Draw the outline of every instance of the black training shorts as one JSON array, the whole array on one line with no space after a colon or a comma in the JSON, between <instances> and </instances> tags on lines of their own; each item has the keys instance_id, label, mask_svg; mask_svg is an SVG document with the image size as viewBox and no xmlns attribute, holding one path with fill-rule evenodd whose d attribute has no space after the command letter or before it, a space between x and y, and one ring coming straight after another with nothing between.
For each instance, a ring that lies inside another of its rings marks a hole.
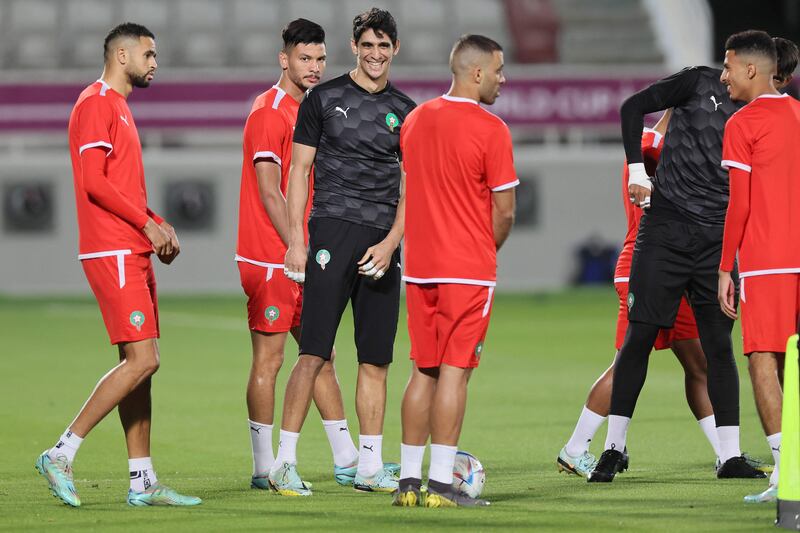
<instances>
[{"instance_id":1,"label":"black training shorts","mask_svg":"<svg viewBox=\"0 0 800 533\"><path fill-rule=\"evenodd\" d=\"M673 326L682 296L686 293L693 308L705 305L719 306L717 297L719 268L723 235L723 226L703 226L650 212L642 217L635 245L630 274L628 298L628 317L630 322L639 322L669 328ZM733 278L737 284L738 295L738 277L734 271Z\"/></svg>"},{"instance_id":2,"label":"black training shorts","mask_svg":"<svg viewBox=\"0 0 800 533\"><path fill-rule=\"evenodd\" d=\"M394 253L385 275L379 281L359 274L357 264L368 248L382 241L389 231L333 218L312 218L309 222L309 244L301 321L300 353L318 356L326 360L330 359L339 323L348 301L352 302L358 362L382 366L391 363L399 313L400 284L401 276L399 247Z\"/></svg>"}]
</instances>

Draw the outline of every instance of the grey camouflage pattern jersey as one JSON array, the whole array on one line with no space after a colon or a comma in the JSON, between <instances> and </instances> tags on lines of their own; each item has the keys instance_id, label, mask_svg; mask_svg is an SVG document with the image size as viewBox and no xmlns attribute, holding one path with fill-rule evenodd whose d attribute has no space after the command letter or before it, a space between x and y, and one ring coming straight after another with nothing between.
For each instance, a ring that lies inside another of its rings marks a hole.
<instances>
[{"instance_id":1,"label":"grey camouflage pattern jersey","mask_svg":"<svg viewBox=\"0 0 800 533\"><path fill-rule=\"evenodd\" d=\"M311 218L329 217L383 229L390 229L394 221L400 192L400 160L399 132L406 117L416 105L411 99L389 83L383 90L377 93L370 93L356 84L348 73L309 90L300 106L293 141L297 143L317 148L314 164L314 186Z\"/></svg>"}]
</instances>

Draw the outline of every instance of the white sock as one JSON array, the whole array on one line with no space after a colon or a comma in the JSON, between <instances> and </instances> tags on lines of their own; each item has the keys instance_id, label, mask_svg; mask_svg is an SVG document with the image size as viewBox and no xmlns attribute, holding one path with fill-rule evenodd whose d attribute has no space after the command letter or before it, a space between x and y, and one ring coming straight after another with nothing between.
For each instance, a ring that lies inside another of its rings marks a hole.
<instances>
[{"instance_id":1,"label":"white sock","mask_svg":"<svg viewBox=\"0 0 800 533\"><path fill-rule=\"evenodd\" d=\"M262 424L248 419L253 457L253 475L263 475L269 472L275 459L272 446L272 437L273 425Z\"/></svg>"},{"instance_id":2,"label":"white sock","mask_svg":"<svg viewBox=\"0 0 800 533\"><path fill-rule=\"evenodd\" d=\"M297 462L296 451L300 433L296 433L283 430L280 430L279 444L277 456L274 461L272 469L279 467L285 463L296 464Z\"/></svg>"},{"instance_id":3,"label":"white sock","mask_svg":"<svg viewBox=\"0 0 800 533\"><path fill-rule=\"evenodd\" d=\"M418 479L422 479L422 466L426 445L421 446L401 444L401 466L400 479L413 478Z\"/></svg>"},{"instance_id":4,"label":"white sock","mask_svg":"<svg viewBox=\"0 0 800 533\"><path fill-rule=\"evenodd\" d=\"M771 449L774 461L774 470L770 476L770 484L777 486L779 477L780 448L781 446L781 431L772 435L766 437Z\"/></svg>"},{"instance_id":5,"label":"white sock","mask_svg":"<svg viewBox=\"0 0 800 533\"><path fill-rule=\"evenodd\" d=\"M589 449L589 445L595 434L606 418L592 411L584 406L573 433L565 447L567 453L571 456L580 456Z\"/></svg>"},{"instance_id":6,"label":"white sock","mask_svg":"<svg viewBox=\"0 0 800 533\"><path fill-rule=\"evenodd\" d=\"M48 452L48 455L53 459L60 455L64 455L70 465L71 465L80 446L84 439L76 435L68 427L58 441Z\"/></svg>"},{"instance_id":7,"label":"white sock","mask_svg":"<svg viewBox=\"0 0 800 533\"><path fill-rule=\"evenodd\" d=\"M353 443L347 424L347 420L322 420L326 432L333 456L334 465L342 467L347 467L355 464L359 456L358 451Z\"/></svg>"},{"instance_id":8,"label":"white sock","mask_svg":"<svg viewBox=\"0 0 800 533\"><path fill-rule=\"evenodd\" d=\"M367 435L359 435L359 455L357 473L364 477L373 477L379 470L383 468L382 451L382 435L377 435L373 436Z\"/></svg>"},{"instance_id":9,"label":"white sock","mask_svg":"<svg viewBox=\"0 0 800 533\"><path fill-rule=\"evenodd\" d=\"M719 437L720 451L719 457L722 463L733 457L741 456L741 451L739 445L739 426L720 426L716 428Z\"/></svg>"},{"instance_id":10,"label":"white sock","mask_svg":"<svg viewBox=\"0 0 800 533\"><path fill-rule=\"evenodd\" d=\"M627 432L631 419L632 418L616 415L609 415L607 433L604 450L608 450L612 449L621 452L625 451Z\"/></svg>"},{"instance_id":11,"label":"white sock","mask_svg":"<svg viewBox=\"0 0 800 533\"><path fill-rule=\"evenodd\" d=\"M151 457L137 458L129 459L130 485L131 490L138 492L142 492L148 489L157 482L157 477L153 467Z\"/></svg>"},{"instance_id":12,"label":"white sock","mask_svg":"<svg viewBox=\"0 0 800 533\"><path fill-rule=\"evenodd\" d=\"M713 449L716 457L720 457L721 453L720 448L719 437L716 426L715 417L713 414L699 420L698 423L707 438Z\"/></svg>"},{"instance_id":13,"label":"white sock","mask_svg":"<svg viewBox=\"0 0 800 533\"><path fill-rule=\"evenodd\" d=\"M455 446L451 446L435 444L431 444L431 461L429 469L429 479L449 485L453 483L453 473L455 458L458 448Z\"/></svg>"}]
</instances>

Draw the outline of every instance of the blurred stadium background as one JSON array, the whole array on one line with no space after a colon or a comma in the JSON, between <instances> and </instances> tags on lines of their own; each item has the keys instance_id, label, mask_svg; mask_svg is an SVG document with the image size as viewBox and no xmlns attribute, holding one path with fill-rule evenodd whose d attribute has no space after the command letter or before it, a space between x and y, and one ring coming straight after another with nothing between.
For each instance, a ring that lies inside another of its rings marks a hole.
<instances>
[{"instance_id":1,"label":"blurred stadium background","mask_svg":"<svg viewBox=\"0 0 800 533\"><path fill-rule=\"evenodd\" d=\"M76 257L77 232L66 132L67 117L80 90L101 75L103 38L110 28L126 19L147 25L157 36L159 70L152 88L135 91L129 100L142 137L150 205L178 228L184 255L174 268L159 271L159 285L165 292L237 292L240 287L233 260L241 160L241 132L252 98L277 80L281 28L292 19L305 16L327 29L328 79L351 68L350 25L354 15L374 5L391 10L398 23L401 48L392 68L391 80L419 102L443 93L449 85L447 56L453 40L462 33L484 33L505 46L507 84L493 110L512 127L519 178L517 227L500 255L500 290L524 291L559 288L576 281L607 282L624 232L620 180L622 157L617 112L622 99L652 81L687 65L718 63L726 35L750 27L800 41L800 2L793 0L372 0L0 0L0 294L86 293L88 289Z\"/></svg>"}]
</instances>

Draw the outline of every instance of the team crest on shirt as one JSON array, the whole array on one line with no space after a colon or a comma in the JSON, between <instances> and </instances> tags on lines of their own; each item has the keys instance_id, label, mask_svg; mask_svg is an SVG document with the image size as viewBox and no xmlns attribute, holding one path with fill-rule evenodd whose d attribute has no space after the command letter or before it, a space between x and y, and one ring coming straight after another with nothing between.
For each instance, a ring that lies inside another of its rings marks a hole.
<instances>
[{"instance_id":1,"label":"team crest on shirt","mask_svg":"<svg viewBox=\"0 0 800 533\"><path fill-rule=\"evenodd\" d=\"M633 293L629 292L627 299L627 303L628 311L630 312L634 304L635 298Z\"/></svg>"},{"instance_id":2,"label":"team crest on shirt","mask_svg":"<svg viewBox=\"0 0 800 533\"><path fill-rule=\"evenodd\" d=\"M265 317L268 321L270 326L280 317L280 310L275 306L268 306L265 311Z\"/></svg>"},{"instance_id":3,"label":"team crest on shirt","mask_svg":"<svg viewBox=\"0 0 800 533\"><path fill-rule=\"evenodd\" d=\"M325 249L320 249L317 253L315 257L317 263L321 266L322 270L325 270L326 266L331 260L331 255L329 251Z\"/></svg>"},{"instance_id":4,"label":"team crest on shirt","mask_svg":"<svg viewBox=\"0 0 800 533\"><path fill-rule=\"evenodd\" d=\"M141 311L135 310L130 315L129 319L131 324L136 327L137 331L141 331L141 328L145 321L145 315Z\"/></svg>"},{"instance_id":5,"label":"team crest on shirt","mask_svg":"<svg viewBox=\"0 0 800 533\"><path fill-rule=\"evenodd\" d=\"M391 132L394 132L395 128L399 127L400 123L399 118L393 113L388 113L386 116L385 121Z\"/></svg>"},{"instance_id":6,"label":"team crest on shirt","mask_svg":"<svg viewBox=\"0 0 800 533\"><path fill-rule=\"evenodd\" d=\"M483 351L484 343L485 342L481 341L476 345L474 352L475 356L479 359Z\"/></svg>"}]
</instances>

